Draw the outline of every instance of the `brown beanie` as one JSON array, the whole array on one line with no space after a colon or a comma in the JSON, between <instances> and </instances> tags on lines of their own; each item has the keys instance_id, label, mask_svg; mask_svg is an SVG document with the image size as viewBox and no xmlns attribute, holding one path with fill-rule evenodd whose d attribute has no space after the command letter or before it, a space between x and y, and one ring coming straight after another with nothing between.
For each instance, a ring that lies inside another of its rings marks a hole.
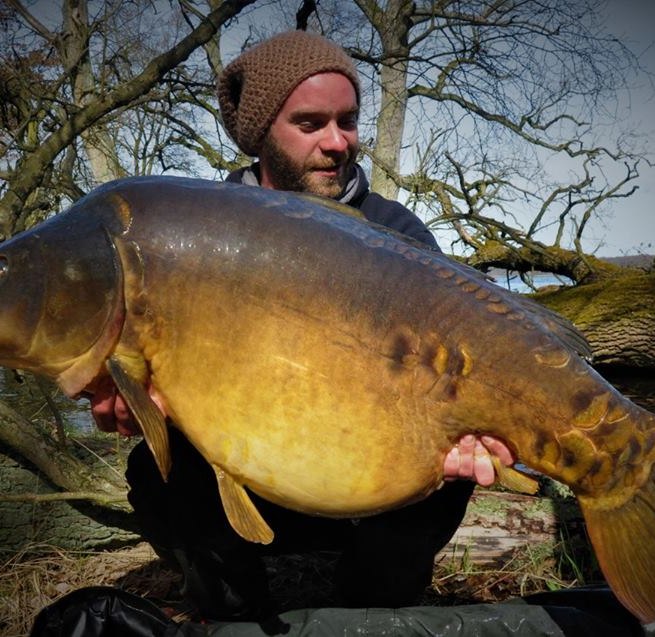
<instances>
[{"instance_id":1,"label":"brown beanie","mask_svg":"<svg viewBox=\"0 0 655 637\"><path fill-rule=\"evenodd\" d=\"M301 31L291 31L276 35L247 50L228 65L219 79L218 90L219 102L224 124L229 134L243 152L251 156L257 156L264 136L287 98L297 85L312 75L325 72L337 72L346 76L353 83L359 103L359 82L356 69L351 59L342 48L320 35Z\"/></svg>"}]
</instances>

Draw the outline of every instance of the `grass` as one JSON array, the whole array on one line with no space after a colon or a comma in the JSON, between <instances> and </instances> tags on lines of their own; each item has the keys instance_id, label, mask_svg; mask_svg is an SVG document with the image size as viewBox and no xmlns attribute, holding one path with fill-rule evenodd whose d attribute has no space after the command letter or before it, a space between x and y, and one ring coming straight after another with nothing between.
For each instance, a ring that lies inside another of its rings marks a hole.
<instances>
[{"instance_id":1,"label":"grass","mask_svg":"<svg viewBox=\"0 0 655 637\"><path fill-rule=\"evenodd\" d=\"M176 622L194 618L179 594L179 576L165 566L146 543L116 551L86 553L66 552L45 546L32 546L20 553L6 558L0 565L0 636L5 637L23 637L29 634L34 618L40 609L74 590L87 586L105 585L114 586L149 599L165 610ZM592 560L580 561L578 555L570 552L566 537L559 542L533 546L527 545L510 556L500 565L475 565L466 550L457 558L441 553L436 562L431 587L425 591L419 604L437 606L504 601L513 597L589 583L597 578L598 572ZM281 612L295 608L336 606L331 585L337 554L329 552L317 552L308 556L292 555L267 559L267 564L273 598Z\"/></svg>"},{"instance_id":2,"label":"grass","mask_svg":"<svg viewBox=\"0 0 655 637\"><path fill-rule=\"evenodd\" d=\"M19 553L4 559L0 565L0 636L5 637L22 637L28 635L35 617L42 608L76 589L93 585L111 585L147 597L165 607L169 596L176 596L178 576L164 567L150 547L141 543L137 547L108 552L88 553L67 552L46 546L31 546Z\"/></svg>"},{"instance_id":3,"label":"grass","mask_svg":"<svg viewBox=\"0 0 655 637\"><path fill-rule=\"evenodd\" d=\"M545 542L535 545L527 544L516 550L501 564L475 564L470 561L466 549L458 559L443 558L437 561L433 575L432 590L435 595L449 603L465 604L476 603L494 603L516 597L577 586L599 580L599 573L596 568L586 569L582 564L573 569L569 568L574 556L568 555L566 542Z\"/></svg>"}]
</instances>

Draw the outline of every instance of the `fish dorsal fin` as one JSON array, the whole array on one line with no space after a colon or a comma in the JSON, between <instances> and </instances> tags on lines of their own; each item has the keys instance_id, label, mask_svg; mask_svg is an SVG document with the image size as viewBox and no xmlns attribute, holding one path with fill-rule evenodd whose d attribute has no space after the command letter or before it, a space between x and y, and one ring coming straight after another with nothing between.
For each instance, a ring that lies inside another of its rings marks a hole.
<instances>
[{"instance_id":1,"label":"fish dorsal fin","mask_svg":"<svg viewBox=\"0 0 655 637\"><path fill-rule=\"evenodd\" d=\"M217 477L220 495L227 518L233 528L240 536L249 541L264 544L270 544L274 537L273 532L259 513L243 486L238 483L232 476L216 465L212 465Z\"/></svg>"},{"instance_id":2,"label":"fish dorsal fin","mask_svg":"<svg viewBox=\"0 0 655 637\"><path fill-rule=\"evenodd\" d=\"M153 455L158 468L164 481L166 481L172 464L168 433L168 429L163 414L147 393L146 389L129 374L117 356L113 356L105 363L117 387L136 419L142 431L147 444Z\"/></svg>"},{"instance_id":3,"label":"fish dorsal fin","mask_svg":"<svg viewBox=\"0 0 655 637\"><path fill-rule=\"evenodd\" d=\"M532 495L536 494L539 488L539 483L537 479L525 473L514 468L503 465L500 461L497 456L492 455L491 458L497 477L499 483L506 488L516 492Z\"/></svg>"},{"instance_id":4,"label":"fish dorsal fin","mask_svg":"<svg viewBox=\"0 0 655 637\"><path fill-rule=\"evenodd\" d=\"M557 337L561 344L574 351L582 357L590 360L592 356L592 350L586 338L575 326L570 320L553 310L540 303L534 299L524 295L509 291L496 284L494 278L466 264L455 262L452 267L474 279L487 283L492 281L498 293L503 295L508 303L512 304L518 309L529 315L532 320L544 326Z\"/></svg>"},{"instance_id":5,"label":"fish dorsal fin","mask_svg":"<svg viewBox=\"0 0 655 637\"><path fill-rule=\"evenodd\" d=\"M582 333L575 327L573 323L561 315L543 306L540 306L545 313L546 317L545 319L548 325L552 330L560 339L564 343L575 350L579 355L588 360L592 360L593 354L590 344Z\"/></svg>"}]
</instances>

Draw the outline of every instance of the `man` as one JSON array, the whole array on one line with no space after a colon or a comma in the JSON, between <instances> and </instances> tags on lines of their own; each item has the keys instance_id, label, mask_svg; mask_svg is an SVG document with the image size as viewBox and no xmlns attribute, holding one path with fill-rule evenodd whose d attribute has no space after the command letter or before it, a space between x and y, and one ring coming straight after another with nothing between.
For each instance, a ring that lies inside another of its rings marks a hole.
<instances>
[{"instance_id":1,"label":"man","mask_svg":"<svg viewBox=\"0 0 655 637\"><path fill-rule=\"evenodd\" d=\"M340 604L351 606L400 606L412 604L430 582L434 555L446 544L460 523L475 482L454 479L471 478L485 486L495 481L489 451L509 466L514 459L500 440L465 436L448 455L444 465L445 485L423 501L398 510L358 520L337 520L308 517L253 497L255 504L277 535L268 548L246 542L233 532L222 511L212 469L177 431L172 431L173 469L165 486L143 442L130 455L127 476L131 487L130 498L144 535L161 554L179 565L184 575L184 592L206 618L261 618L271 611L262 555L317 549L341 549L335 582ZM321 36L294 31L274 37L243 53L226 68L219 81L219 99L225 127L243 153L259 158L259 162L228 175L228 181L281 190L303 191L329 197L360 209L368 219L413 237L438 250L434 237L415 215L398 203L370 192L365 174L356 162L358 150L359 79L351 60L342 49ZM111 383L98 391L91 404L99 428L135 434L129 413Z\"/></svg>"}]
</instances>

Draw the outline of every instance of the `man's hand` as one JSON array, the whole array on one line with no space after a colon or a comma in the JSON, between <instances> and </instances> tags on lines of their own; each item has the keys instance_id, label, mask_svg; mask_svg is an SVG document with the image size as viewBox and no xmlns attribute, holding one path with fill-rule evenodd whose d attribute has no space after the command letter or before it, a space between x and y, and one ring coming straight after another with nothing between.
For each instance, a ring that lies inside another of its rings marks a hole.
<instances>
[{"instance_id":1,"label":"man's hand","mask_svg":"<svg viewBox=\"0 0 655 637\"><path fill-rule=\"evenodd\" d=\"M91 407L91 412L98 428L105 432L117 432L125 436L131 436L141 434L140 428L123 397L119 394L116 386L110 377L105 377L97 383L94 393L89 396ZM166 417L166 412L163 406L163 401L153 388L149 386L148 391L151 398Z\"/></svg>"},{"instance_id":2,"label":"man's hand","mask_svg":"<svg viewBox=\"0 0 655 637\"><path fill-rule=\"evenodd\" d=\"M444 480L449 481L457 479L472 479L482 486L489 486L495 482L496 476L491 459L491 455L497 456L501 463L507 466L511 466L515 460L511 451L501 440L487 435L480 438L470 434L461 438L458 443L447 455L444 461Z\"/></svg>"}]
</instances>

